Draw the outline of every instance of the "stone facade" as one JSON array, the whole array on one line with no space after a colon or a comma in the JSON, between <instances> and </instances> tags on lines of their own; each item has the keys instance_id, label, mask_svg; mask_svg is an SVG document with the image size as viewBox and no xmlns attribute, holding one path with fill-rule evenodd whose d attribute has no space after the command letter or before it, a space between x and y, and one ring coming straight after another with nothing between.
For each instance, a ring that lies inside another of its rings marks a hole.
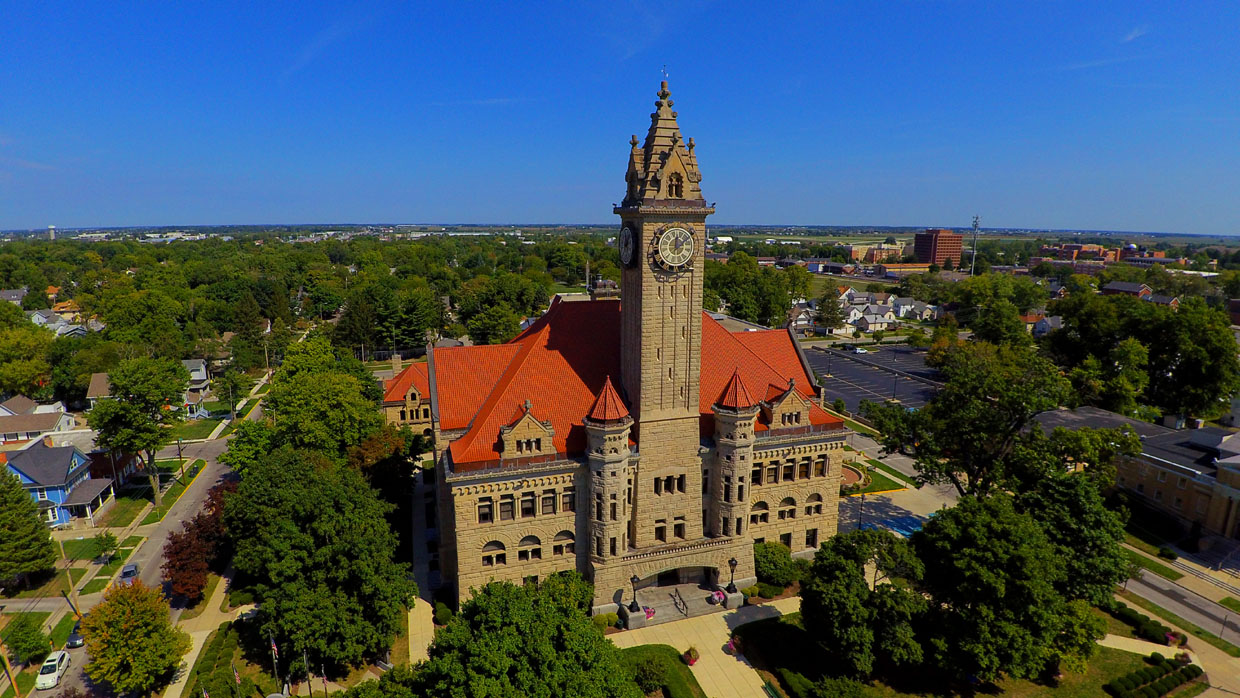
<instances>
[{"instance_id":1,"label":"stone facade","mask_svg":"<svg viewBox=\"0 0 1240 698\"><path fill-rule=\"evenodd\" d=\"M662 85L644 144L632 138L624 201L614 209L633 244L622 271L621 299L557 305L509 345L430 352L430 373L441 569L461 600L489 580L520 582L574 569L594 583L596 612L615 611L630 595L634 576L638 587L689 580L713 587L754 583L753 541L783 541L797 554L807 554L835 533L845 427L821 409L822 393L790 333L774 330L736 338L702 313L705 220L714 210L702 197L694 143L682 141L666 83ZM572 337L574 323L554 318L568 312L590 312L618 321L618 347L596 345L577 356L575 346L603 341L598 330ZM490 392L461 409L452 390L493 383ZM594 406L565 416L565 400L579 400L574 383L585 383ZM537 374L567 361L558 382ZM714 345L704 353L704 336L709 328ZM456 380L452 371L468 371L477 375Z\"/></svg>"}]
</instances>

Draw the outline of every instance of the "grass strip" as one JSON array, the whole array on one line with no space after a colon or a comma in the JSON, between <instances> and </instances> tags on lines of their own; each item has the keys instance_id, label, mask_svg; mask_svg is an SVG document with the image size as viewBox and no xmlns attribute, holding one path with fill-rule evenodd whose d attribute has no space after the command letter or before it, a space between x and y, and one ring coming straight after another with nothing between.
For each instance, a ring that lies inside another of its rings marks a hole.
<instances>
[{"instance_id":1,"label":"grass strip","mask_svg":"<svg viewBox=\"0 0 1240 698\"><path fill-rule=\"evenodd\" d=\"M1196 636L1233 657L1240 657L1240 648L1221 638L1180 617L1172 612L1127 590L1120 590L1119 595L1127 601L1152 613L1159 616L1164 620L1177 625L1185 631Z\"/></svg>"},{"instance_id":2,"label":"grass strip","mask_svg":"<svg viewBox=\"0 0 1240 698\"><path fill-rule=\"evenodd\" d=\"M202 598L195 604L184 609L181 614L179 620L182 621L192 619L197 617L203 613L208 605L208 601L220 582L221 578L217 575L209 572L207 585L204 590Z\"/></svg>"},{"instance_id":3,"label":"grass strip","mask_svg":"<svg viewBox=\"0 0 1240 698\"><path fill-rule=\"evenodd\" d=\"M131 535L121 542L119 547L126 548L137 547L144 539L141 535Z\"/></svg>"},{"instance_id":4,"label":"grass strip","mask_svg":"<svg viewBox=\"0 0 1240 698\"><path fill-rule=\"evenodd\" d=\"M65 645L76 621L76 617L71 613L66 613L51 631L51 637L53 646L59 649Z\"/></svg>"},{"instance_id":5,"label":"grass strip","mask_svg":"<svg viewBox=\"0 0 1240 698\"><path fill-rule=\"evenodd\" d=\"M79 592L80 595L85 595L97 593L106 590L110 580L107 578L98 577L91 580L84 585Z\"/></svg>"},{"instance_id":6,"label":"grass strip","mask_svg":"<svg viewBox=\"0 0 1240 698\"><path fill-rule=\"evenodd\" d=\"M1240 600L1233 597L1226 597L1217 603L1233 611L1240 612Z\"/></svg>"},{"instance_id":7,"label":"grass strip","mask_svg":"<svg viewBox=\"0 0 1240 698\"><path fill-rule=\"evenodd\" d=\"M205 464L205 460L199 459L186 466L186 472L187 480L177 479L163 496L161 506L152 509L143 520L141 525L147 525L161 521L171 508L197 476Z\"/></svg>"},{"instance_id":8,"label":"grass strip","mask_svg":"<svg viewBox=\"0 0 1240 698\"><path fill-rule=\"evenodd\" d=\"M1184 576L1181 572L1153 560L1138 552L1128 549L1123 550L1132 563L1155 574L1172 581L1176 581L1180 579Z\"/></svg>"},{"instance_id":9,"label":"grass strip","mask_svg":"<svg viewBox=\"0 0 1240 698\"><path fill-rule=\"evenodd\" d=\"M911 478L892 467L880 461L870 459L868 462L872 464L878 469L907 484L908 486L916 488L917 484Z\"/></svg>"}]
</instances>

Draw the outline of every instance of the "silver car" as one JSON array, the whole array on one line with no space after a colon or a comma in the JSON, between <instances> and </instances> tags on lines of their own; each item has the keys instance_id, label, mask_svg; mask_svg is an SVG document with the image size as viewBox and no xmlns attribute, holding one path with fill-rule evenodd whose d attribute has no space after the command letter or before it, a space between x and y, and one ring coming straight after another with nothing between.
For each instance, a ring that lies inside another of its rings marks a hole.
<instances>
[{"instance_id":1,"label":"silver car","mask_svg":"<svg viewBox=\"0 0 1240 698\"><path fill-rule=\"evenodd\" d=\"M118 584L127 586L132 584L138 579L139 567L135 564L127 564L122 569L120 576L118 580Z\"/></svg>"}]
</instances>

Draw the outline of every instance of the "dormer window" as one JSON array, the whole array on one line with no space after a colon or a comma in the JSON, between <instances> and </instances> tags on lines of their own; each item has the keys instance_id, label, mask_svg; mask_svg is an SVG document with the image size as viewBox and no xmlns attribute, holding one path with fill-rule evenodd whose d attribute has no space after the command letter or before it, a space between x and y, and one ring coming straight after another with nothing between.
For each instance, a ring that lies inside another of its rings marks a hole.
<instances>
[{"instance_id":1,"label":"dormer window","mask_svg":"<svg viewBox=\"0 0 1240 698\"><path fill-rule=\"evenodd\" d=\"M673 173L668 179L668 197L677 199L683 198L683 177L678 173Z\"/></svg>"}]
</instances>

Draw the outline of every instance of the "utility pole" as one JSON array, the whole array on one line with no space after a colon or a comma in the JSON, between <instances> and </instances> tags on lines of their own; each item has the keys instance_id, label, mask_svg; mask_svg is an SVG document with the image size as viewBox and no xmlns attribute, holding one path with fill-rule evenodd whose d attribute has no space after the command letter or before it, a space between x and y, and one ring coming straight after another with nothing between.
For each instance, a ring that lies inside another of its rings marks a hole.
<instances>
[{"instance_id":1,"label":"utility pole","mask_svg":"<svg viewBox=\"0 0 1240 698\"><path fill-rule=\"evenodd\" d=\"M11 667L8 660L8 649L0 639L0 661L3 665L4 672L8 679L13 689L16 698L21 698L21 694Z\"/></svg>"},{"instance_id":2,"label":"utility pole","mask_svg":"<svg viewBox=\"0 0 1240 698\"><path fill-rule=\"evenodd\" d=\"M970 274L971 278L974 274L976 261L978 232L979 230L980 216L974 215L972 223L972 229L973 233L972 242L971 267Z\"/></svg>"}]
</instances>

